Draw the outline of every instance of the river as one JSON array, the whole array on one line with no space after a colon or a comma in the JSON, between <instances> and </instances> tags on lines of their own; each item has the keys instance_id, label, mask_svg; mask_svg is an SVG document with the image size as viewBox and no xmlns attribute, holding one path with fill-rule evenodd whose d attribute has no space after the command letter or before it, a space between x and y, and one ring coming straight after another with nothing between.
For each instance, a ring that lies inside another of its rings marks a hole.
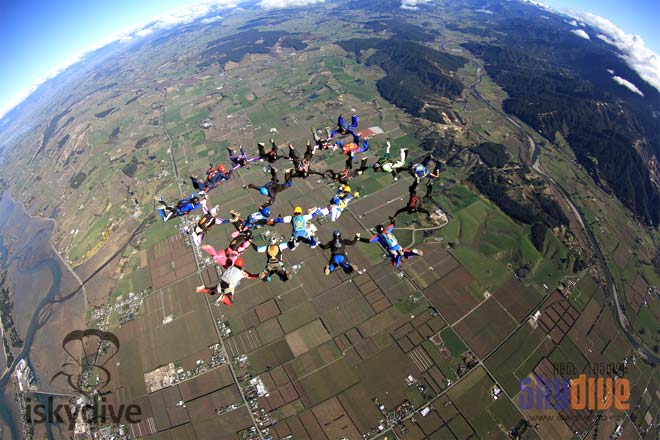
<instances>
[{"instance_id":1,"label":"river","mask_svg":"<svg viewBox=\"0 0 660 440\"><path fill-rule=\"evenodd\" d=\"M12 374L16 366L21 359L25 359L31 369L30 351L36 332L39 328L39 315L43 308L51 303L60 290L63 269L59 260L53 257L47 257L21 272L31 274L42 272L45 268L51 273L52 283L47 293L39 302L34 309L26 334L22 336L25 342L22 349L6 372L0 378L0 418L8 426L11 433L11 438L17 439L21 437L20 432L20 423L15 419L10 409L13 405L13 392L7 393L7 388ZM14 210L20 210L24 212L23 207L5 193L0 203L2 207L0 211L0 270L8 270L10 265L17 257L10 254L5 242L3 226L9 216L15 214ZM43 246L43 237L38 235L33 239L39 239L40 243L25 242L25 246ZM33 370L36 376L37 372Z\"/></svg>"}]
</instances>

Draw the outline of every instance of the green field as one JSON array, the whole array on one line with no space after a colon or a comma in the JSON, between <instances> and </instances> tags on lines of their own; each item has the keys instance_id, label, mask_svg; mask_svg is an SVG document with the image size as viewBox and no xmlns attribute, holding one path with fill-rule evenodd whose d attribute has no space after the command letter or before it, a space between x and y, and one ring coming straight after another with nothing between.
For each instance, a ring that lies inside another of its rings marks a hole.
<instances>
[{"instance_id":1,"label":"green field","mask_svg":"<svg viewBox=\"0 0 660 440\"><path fill-rule=\"evenodd\" d=\"M148 249L157 243L178 233L176 227L173 227L174 223L163 222L157 214L155 213L153 221L141 236L141 240L139 245L141 249Z\"/></svg>"},{"instance_id":2,"label":"green field","mask_svg":"<svg viewBox=\"0 0 660 440\"><path fill-rule=\"evenodd\" d=\"M449 327L448 327L439 332L446 347L451 353L454 357L459 357L468 349L465 345L453 330Z\"/></svg>"},{"instance_id":3,"label":"green field","mask_svg":"<svg viewBox=\"0 0 660 440\"><path fill-rule=\"evenodd\" d=\"M522 267L528 268L530 273L525 283L535 285L539 291L544 283L551 287L556 285L572 264L568 257L568 252L564 244L551 233L547 234L543 253L538 252L530 241L530 226L518 224L489 203L479 199L464 186L455 187L453 201L446 200L454 209L459 208L453 215L452 221L438 233L444 241L454 243L453 255L463 264L478 281L480 291L496 289L509 279L511 272Z\"/></svg>"},{"instance_id":4,"label":"green field","mask_svg":"<svg viewBox=\"0 0 660 440\"><path fill-rule=\"evenodd\" d=\"M503 388L512 396L518 393L520 384L519 380L528 375L542 357L548 353L547 349L552 345L545 339L545 335L541 329L532 329L525 323L507 342L485 360L486 365L493 374Z\"/></svg>"}]
</instances>

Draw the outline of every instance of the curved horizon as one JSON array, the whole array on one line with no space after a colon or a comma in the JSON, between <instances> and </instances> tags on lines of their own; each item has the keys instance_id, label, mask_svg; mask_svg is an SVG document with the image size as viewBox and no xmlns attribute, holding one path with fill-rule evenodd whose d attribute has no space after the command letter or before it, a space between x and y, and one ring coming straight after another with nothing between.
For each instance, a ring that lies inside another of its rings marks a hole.
<instances>
[{"instance_id":1,"label":"curved horizon","mask_svg":"<svg viewBox=\"0 0 660 440\"><path fill-rule=\"evenodd\" d=\"M0 92L0 122L10 112L22 103L47 81L55 78L65 70L83 60L88 54L114 43L130 43L158 31L198 20L210 15L226 12L246 4L246 0L213 0L201 2L194 0L166 0L158 5L177 5L166 12L154 14L151 9L138 11L130 25L121 24L122 28L112 32L94 43L88 43L85 49L66 55L65 61L57 63L53 67L38 75L31 75L33 79L25 86L26 79L20 74L16 74L23 79L23 85L14 87L22 90L13 94ZM636 71L643 80L660 91L660 58L653 43L649 48L642 36L630 33L615 24L607 18L588 11L577 11L567 8L567 3L563 0L549 0L550 5L531 0L519 0L563 15L567 15L605 34L603 40L617 48L628 65ZM327 0L260 0L254 4L261 8L266 9L309 6ZM430 6L432 0L402 0L402 8L414 10L423 5ZM215 15L209 19L214 21L222 17ZM577 29L576 36L584 31ZM4 78L3 85L10 81ZM647 0L637 0L645 4Z\"/></svg>"}]
</instances>

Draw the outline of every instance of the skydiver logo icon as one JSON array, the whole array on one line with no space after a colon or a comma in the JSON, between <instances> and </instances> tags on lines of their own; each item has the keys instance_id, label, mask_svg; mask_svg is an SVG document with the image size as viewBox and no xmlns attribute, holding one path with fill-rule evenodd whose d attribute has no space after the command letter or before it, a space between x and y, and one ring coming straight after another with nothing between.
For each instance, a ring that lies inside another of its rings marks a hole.
<instances>
[{"instance_id":1,"label":"skydiver logo icon","mask_svg":"<svg viewBox=\"0 0 660 440\"><path fill-rule=\"evenodd\" d=\"M70 359L61 365L61 370L51 378L50 384L59 383L64 379L66 384L75 394L68 403L56 405L54 397L49 395L45 402L26 397L26 418L29 423L67 423L70 430L74 430L78 424L85 425L91 430L109 423L117 424L124 423L139 423L142 415L141 408L137 405L113 405L108 403L105 396L111 393L110 389L111 375L107 365L116 357L120 346L119 339L112 333L94 329L72 331L62 340L62 347Z\"/></svg>"},{"instance_id":2,"label":"skydiver logo icon","mask_svg":"<svg viewBox=\"0 0 660 440\"><path fill-rule=\"evenodd\" d=\"M60 371L52 377L50 383L60 377L65 377L70 388L89 397L93 394L107 395L110 391L104 391L109 384L112 376L106 366L116 355L120 346L119 339L112 333L94 329L72 331L63 339L62 346L63 350L68 354L71 360L62 364ZM81 354L75 355L71 350L76 350L75 345L79 345Z\"/></svg>"}]
</instances>

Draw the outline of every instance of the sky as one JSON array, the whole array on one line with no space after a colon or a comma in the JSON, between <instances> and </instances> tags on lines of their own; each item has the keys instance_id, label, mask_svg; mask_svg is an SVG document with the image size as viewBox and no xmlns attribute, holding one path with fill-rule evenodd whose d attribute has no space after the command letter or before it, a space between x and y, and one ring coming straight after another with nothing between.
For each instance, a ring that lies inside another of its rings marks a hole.
<instances>
[{"instance_id":1,"label":"sky","mask_svg":"<svg viewBox=\"0 0 660 440\"><path fill-rule=\"evenodd\" d=\"M658 28L660 21L660 1L654 0L539 0L555 9L561 11L570 10L574 11L587 12L601 16L611 21L626 32L639 35L643 38L647 46L660 55L660 32Z\"/></svg>"},{"instance_id":2,"label":"sky","mask_svg":"<svg viewBox=\"0 0 660 440\"><path fill-rule=\"evenodd\" d=\"M48 0L0 0L0 39L2 46L0 53L0 112L0 118L12 107L18 104L34 87L54 72L68 65L83 53L98 46L101 41L110 42L113 37L147 22L162 14L177 8L191 11L201 0L60 0L56 2ZM641 35L647 47L660 54L660 34L657 30L657 24L660 20L660 3L656 0L542 0L556 10L570 10L593 13L608 19L628 33ZM263 7L274 7L318 2L324 0L260 0ZM231 3L231 0L210 0L222 3ZM417 0L420 5L429 0Z\"/></svg>"}]
</instances>

